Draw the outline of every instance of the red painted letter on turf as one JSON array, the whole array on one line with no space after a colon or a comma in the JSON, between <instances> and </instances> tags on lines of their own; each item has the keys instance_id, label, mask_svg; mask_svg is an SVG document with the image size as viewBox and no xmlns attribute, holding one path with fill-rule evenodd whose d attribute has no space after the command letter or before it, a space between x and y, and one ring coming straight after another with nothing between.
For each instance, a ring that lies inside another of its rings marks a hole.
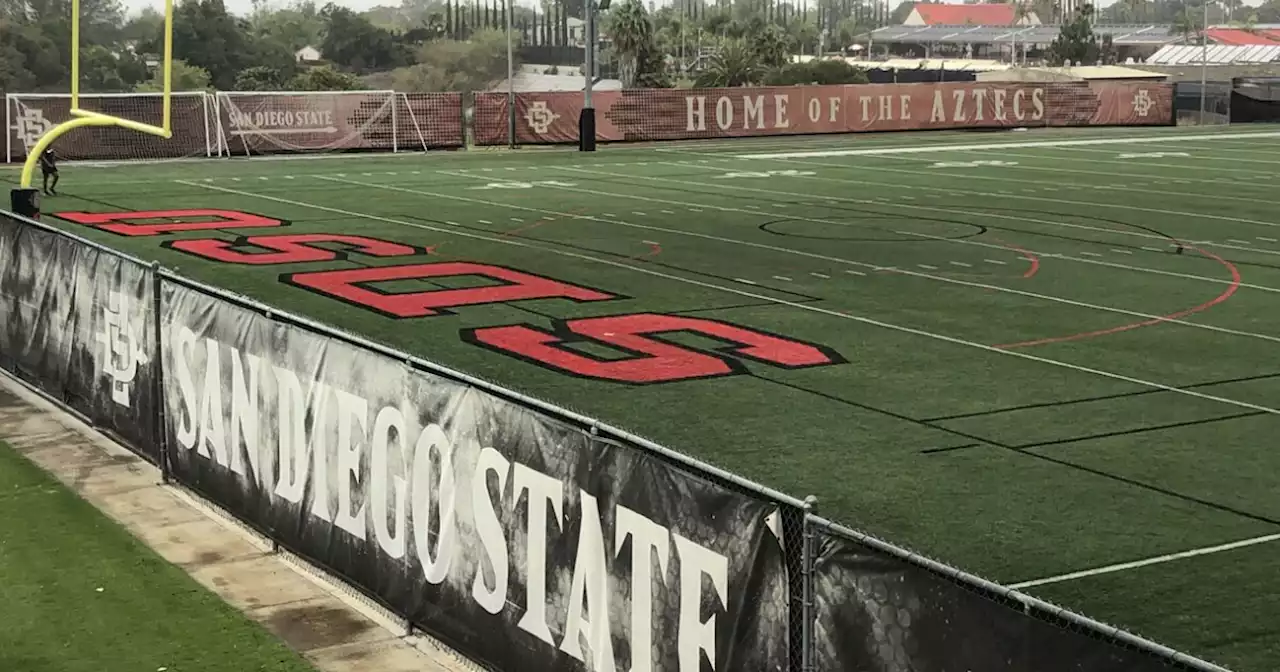
<instances>
[{"instance_id":1,"label":"red painted letter on turf","mask_svg":"<svg viewBox=\"0 0 1280 672\"><path fill-rule=\"evenodd\" d=\"M462 333L465 340L554 369L582 377L636 384L662 383L730 375L746 371L739 357L789 369L836 364L845 362L837 353L821 347L727 323L694 317L642 313L627 315L571 320L557 324L557 334L523 325L515 325L467 330ZM691 332L733 344L722 354L709 354L655 339L650 335L671 332ZM599 359L566 349L563 345L574 342L594 342L609 345L631 356L626 359Z\"/></svg>"},{"instance_id":2,"label":"red painted letter on turf","mask_svg":"<svg viewBox=\"0 0 1280 672\"><path fill-rule=\"evenodd\" d=\"M287 224L282 220L239 211L212 209L182 209L168 210L101 213L71 212L53 213L56 217L80 224L94 227L120 235L135 237L153 236L168 233L202 230L222 229L278 227ZM197 220L193 221L183 221L135 223L141 220L159 220L164 219Z\"/></svg>"},{"instance_id":3,"label":"red painted letter on turf","mask_svg":"<svg viewBox=\"0 0 1280 672\"><path fill-rule=\"evenodd\" d=\"M371 256L382 257L411 256L420 252L418 248L398 243L360 236L322 234L295 234L240 237L233 241L217 239L176 240L165 242L164 247L223 263L246 265L269 265L327 261L345 258L345 253L311 246L316 243L336 243L350 246L352 251ZM233 248L253 246L267 250L267 252L243 252Z\"/></svg>"},{"instance_id":4,"label":"red painted letter on turf","mask_svg":"<svg viewBox=\"0 0 1280 672\"><path fill-rule=\"evenodd\" d=\"M280 278L284 282L398 318L423 317L449 313L449 308L536 299L563 298L584 302L614 299L614 295L503 267L467 262L431 263L290 274ZM372 283L405 280L440 278L478 275L503 284L471 288L430 290L404 293L390 293L364 286Z\"/></svg>"}]
</instances>

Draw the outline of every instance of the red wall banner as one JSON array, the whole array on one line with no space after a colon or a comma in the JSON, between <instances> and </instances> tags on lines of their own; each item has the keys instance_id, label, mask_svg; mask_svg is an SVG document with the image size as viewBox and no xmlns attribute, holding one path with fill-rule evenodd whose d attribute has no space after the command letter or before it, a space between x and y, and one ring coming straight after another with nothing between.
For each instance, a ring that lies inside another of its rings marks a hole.
<instances>
[{"instance_id":1,"label":"red wall banner","mask_svg":"<svg viewBox=\"0 0 1280 672\"><path fill-rule=\"evenodd\" d=\"M648 141L801 134L977 128L1128 125L1167 125L1173 122L1173 85L1137 82L996 83L968 82L960 83L761 87L712 89L641 89L595 93L592 99L597 110L597 139L601 141ZM516 140L517 144L576 143L583 95L578 92L516 93ZM508 143L507 94L477 93L475 97L475 143L482 145Z\"/></svg>"}]
</instances>

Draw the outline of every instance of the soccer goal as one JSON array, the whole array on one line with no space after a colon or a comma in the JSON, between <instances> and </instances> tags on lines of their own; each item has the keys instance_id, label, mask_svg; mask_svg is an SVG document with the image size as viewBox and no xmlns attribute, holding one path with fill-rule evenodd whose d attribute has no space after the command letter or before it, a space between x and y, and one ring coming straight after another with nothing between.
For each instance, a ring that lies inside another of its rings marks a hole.
<instances>
[{"instance_id":1,"label":"soccer goal","mask_svg":"<svg viewBox=\"0 0 1280 672\"><path fill-rule=\"evenodd\" d=\"M171 92L169 104L171 137L140 133L135 129L119 126L89 126L77 128L57 137L55 151L64 161L101 161L160 160L218 156L220 151L215 98L211 93L197 92ZM41 138L52 129L77 117L72 114L73 104L71 94L12 94L5 95L5 116L8 133L6 145L6 163L25 161ZM137 121L149 126L163 127L165 103L162 93L84 94L78 96L78 109L116 118Z\"/></svg>"},{"instance_id":2,"label":"soccer goal","mask_svg":"<svg viewBox=\"0 0 1280 672\"><path fill-rule=\"evenodd\" d=\"M431 145L424 130L424 124L405 94L387 90L372 91L260 92L218 92L216 96L218 115L217 127L223 134L222 142L230 155L245 155L350 151L426 151Z\"/></svg>"}]
</instances>

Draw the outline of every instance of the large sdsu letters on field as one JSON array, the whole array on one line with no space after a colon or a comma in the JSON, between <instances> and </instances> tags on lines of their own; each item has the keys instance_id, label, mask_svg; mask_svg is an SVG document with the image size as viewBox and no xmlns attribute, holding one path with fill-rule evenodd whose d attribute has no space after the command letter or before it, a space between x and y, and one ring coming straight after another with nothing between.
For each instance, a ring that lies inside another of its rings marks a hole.
<instances>
[{"instance_id":1,"label":"large sdsu letters on field","mask_svg":"<svg viewBox=\"0 0 1280 672\"><path fill-rule=\"evenodd\" d=\"M166 280L162 292L166 427L174 476L288 547L351 581L467 655L504 669L524 672L599 671L716 671L782 672L788 664L788 593L781 543L767 522L775 508L683 472L649 454L603 440L489 394L337 340L320 336Z\"/></svg>"}]
</instances>

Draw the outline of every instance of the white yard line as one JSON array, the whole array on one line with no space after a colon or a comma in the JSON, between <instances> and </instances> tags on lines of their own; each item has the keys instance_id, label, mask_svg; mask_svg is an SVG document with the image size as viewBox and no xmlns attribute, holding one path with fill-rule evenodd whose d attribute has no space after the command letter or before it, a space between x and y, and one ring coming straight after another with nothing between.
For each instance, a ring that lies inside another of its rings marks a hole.
<instances>
[{"instance_id":1,"label":"white yard line","mask_svg":"<svg viewBox=\"0 0 1280 672\"><path fill-rule=\"evenodd\" d=\"M1280 223L1256 220L1204 213L1169 210L1115 203L1103 203L1092 201L1081 201L1015 194L1002 194L970 190L965 194L976 196L989 196L996 199L1009 198L1059 204L1134 211L1191 218L1203 220L1207 219L1280 228ZM952 194L955 190L913 185L905 185L854 179L846 179L822 177L814 175L787 176L791 179L863 185L879 188L902 188L907 186L919 190ZM920 171L896 169L882 169L891 172L900 172L918 176ZM778 160L782 163L811 166L811 162ZM710 170L722 170L718 168L698 166ZM853 166L840 166L846 169L857 169Z\"/></svg>"},{"instance_id":2,"label":"white yard line","mask_svg":"<svg viewBox=\"0 0 1280 672\"><path fill-rule=\"evenodd\" d=\"M953 170L941 169L931 169L929 173L960 176L967 180L990 180L1002 183L1019 183L1036 184L1047 190L1056 190L1063 188L1085 191L1097 189L1140 193L1203 197L1209 199L1254 202L1274 204L1276 199L1240 197L1199 192L1157 190L1134 183L1129 185L1105 184L1092 184L1077 182L1065 182L1055 179L1051 185L1045 185L1046 180L1028 180L995 175L983 175L972 172L957 173ZM1028 164L1024 162L1015 167L1017 172L1040 171L1058 174L1065 173L1122 178L1132 180L1172 181L1170 177L1136 172L1115 172L1073 169L1050 165L1040 166ZM876 164L874 166L810 161L787 161L810 166L822 166L843 169L860 169L906 172L919 176L919 171L901 171ZM1223 183L1222 179L1179 178L1191 183L1209 185L1213 188L1220 188ZM1049 159L1043 155L1013 154L1005 152L998 155L1002 157L1026 159ZM894 160L926 163L936 160L909 156L889 156ZM1236 183L1232 185L1266 189L1268 184ZM996 166L993 171L1002 170Z\"/></svg>"},{"instance_id":3,"label":"white yard line","mask_svg":"<svg viewBox=\"0 0 1280 672\"><path fill-rule=\"evenodd\" d=\"M1209 161L1221 161L1239 163L1254 163L1280 166L1280 161L1257 159L1242 158L1234 156L1213 156L1212 152L1216 149L1208 147L1190 147L1182 146L1177 149L1184 150L1210 152L1209 154L1184 157L1167 157L1169 158L1186 159L1188 163L1197 164L1197 168L1205 168L1202 162ZM1144 159L1121 159L1116 156L1114 150L1110 150L1086 148L1062 147L1063 151L1073 152L1103 154L1110 154L1114 162L1124 163L1131 161L1140 161ZM1156 160L1167 160L1162 158L1149 157ZM1220 170L1213 166L1210 170ZM1164 166L1168 164L1155 164ZM1157 153L1160 150L1152 150Z\"/></svg>"},{"instance_id":4,"label":"white yard line","mask_svg":"<svg viewBox=\"0 0 1280 672\"><path fill-rule=\"evenodd\" d=\"M1258 179L1268 176L1274 176L1277 172L1259 169L1214 167L1210 168L1192 163L1176 164L1155 162L1159 159L1116 159L1112 160L1081 158L1076 156L1064 157L1056 157L1038 154L1002 153L1003 156L1051 161L1057 158L1068 161L1129 167L1134 168L1168 169L1184 173L1191 171L1201 174L1211 171L1215 173L1241 173L1241 175L1225 175L1217 179L1218 183L1236 180ZM1175 182L1198 182L1215 181L1187 177L1181 174L1159 173L1148 171L1127 173L1136 177L1144 177L1148 179Z\"/></svg>"},{"instance_id":5,"label":"white yard line","mask_svg":"<svg viewBox=\"0 0 1280 672\"><path fill-rule=\"evenodd\" d=\"M1014 221L1021 223L1034 223L1165 241L1167 237L1143 232L1096 227L1081 224L979 212L971 212L954 208L945 208L907 204L900 204L886 201L882 204L900 208L935 212L968 214L979 217L989 217ZM687 202L625 193L609 192L580 188L556 186L558 189L594 195L687 206ZM556 170L578 173L667 183L682 184L682 180L650 176L642 176L557 166ZM806 217L794 217L794 219L845 227L851 226L848 222ZM701 207L715 210L753 214L758 212L734 207L711 205L703 203ZM741 190L742 188L729 185L694 182L689 184L716 188ZM841 202L866 203L871 202L863 199L839 199L828 199L829 204L837 204ZM470 175L465 171L441 171L445 174L481 179L481 176ZM791 192L781 192L757 189L746 190L783 195L798 195ZM1214 246L1233 249L1231 245L1219 245ZM1280 255L1279 251L1266 253ZM811 205L806 203L790 205Z\"/></svg>"},{"instance_id":6,"label":"white yard line","mask_svg":"<svg viewBox=\"0 0 1280 672\"><path fill-rule=\"evenodd\" d=\"M1008 148L1062 147L1186 141L1191 140L1200 140L1280 137L1280 132L1267 132L1204 134L1153 136L1137 136L1114 138L1095 138L1034 141L1007 143L941 144L899 147L778 152L768 153L737 154L737 158L754 159L791 158L810 158L905 153L926 153L948 151L986 150Z\"/></svg>"},{"instance_id":7,"label":"white yard line","mask_svg":"<svg viewBox=\"0 0 1280 672\"><path fill-rule=\"evenodd\" d=\"M1224 552L1280 540L1280 534L1271 534L1234 542L1148 558L1140 560L1116 564L1049 577L1010 584L1006 587L1017 590L1069 581L1118 572L1185 559Z\"/></svg>"},{"instance_id":8,"label":"white yard line","mask_svg":"<svg viewBox=\"0 0 1280 672\"><path fill-rule=\"evenodd\" d=\"M188 181L178 180L183 185L339 214L344 216L433 231L495 243L538 250L547 253L629 270L646 275L740 296L888 330L961 346L1000 356L1034 362L1189 397L1280 416L1280 410L1235 399L1213 395L1091 367L1083 366L1017 351L1009 350L915 328L747 291L713 283L675 275L652 269L555 248L531 244L520 241L411 222L263 194ZM408 193L464 202L608 223L617 223L592 217L448 194L412 191L391 186L330 178L320 178L334 183Z\"/></svg>"},{"instance_id":9,"label":"white yard line","mask_svg":"<svg viewBox=\"0 0 1280 672\"><path fill-rule=\"evenodd\" d=\"M953 214L959 213L1025 223L1035 223L1063 227L1076 228L1167 240L1161 236L1120 231L1027 217L968 211L956 208L944 208L907 204L885 203L890 207ZM1052 253L1031 251L1039 256L1100 265L1137 272L1150 273L1219 284L1230 283L1224 279L1161 270ZM596 171L597 174L657 182L699 186L725 190L746 191L784 196L808 198L802 193L741 187L725 184L716 184L647 176L629 175ZM810 254L789 249L679 230L653 227L661 231L759 247L798 254ZM596 196L631 198L678 204L682 202L634 195L569 188L564 190L579 191ZM967 240L960 240L909 232L898 233L947 242L976 245L995 249L1008 250L1002 246ZM794 219L849 227L847 222L798 217ZM736 208L703 204L704 208L735 212L754 213ZM1277 288L1247 283L1240 286L1270 292L1280 292ZM1214 247L1234 249L1249 249L1255 252L1280 253L1249 248L1239 248L1215 243ZM857 199L835 198L838 202L861 203L869 202ZM1163 252L1160 248L1150 247L1148 251ZM569 168L561 168L573 172L588 172ZM633 223L623 223L629 226L644 227Z\"/></svg>"},{"instance_id":10,"label":"white yard line","mask_svg":"<svg viewBox=\"0 0 1280 672\"><path fill-rule=\"evenodd\" d=\"M1217 284L1232 284L1233 281L1223 278L1216 278L1143 267L1053 253L1047 253L1034 250L1026 250L1042 259L1053 259L1098 265L1114 268L1155 274ZM969 240L963 240L905 231L896 231L895 233L933 240L946 243L972 245L991 249L1008 250L1004 246ZM1241 282L1239 287L1274 293L1280 293L1280 288Z\"/></svg>"}]
</instances>

